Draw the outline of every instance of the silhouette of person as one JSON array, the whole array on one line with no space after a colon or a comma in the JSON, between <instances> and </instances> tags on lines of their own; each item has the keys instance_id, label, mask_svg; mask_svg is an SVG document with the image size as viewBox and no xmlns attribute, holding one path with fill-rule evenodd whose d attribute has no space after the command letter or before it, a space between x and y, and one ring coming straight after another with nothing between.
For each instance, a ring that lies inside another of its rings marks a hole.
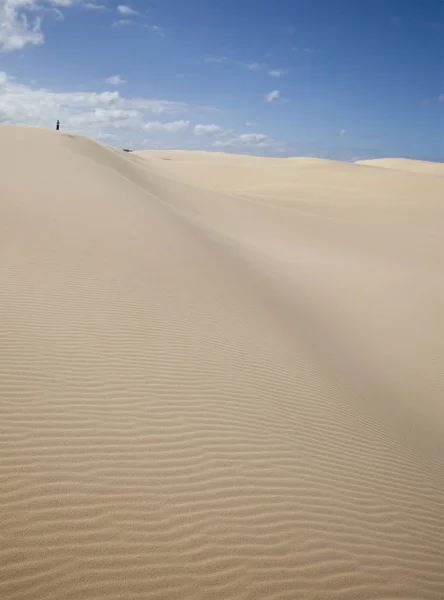
<instances>
[{"instance_id":1,"label":"silhouette of person","mask_svg":"<svg viewBox=\"0 0 444 600\"><path fill-rule=\"evenodd\" d=\"M60 127L60 122L58 119L56 125L56 130L59 131Z\"/></svg>"}]
</instances>

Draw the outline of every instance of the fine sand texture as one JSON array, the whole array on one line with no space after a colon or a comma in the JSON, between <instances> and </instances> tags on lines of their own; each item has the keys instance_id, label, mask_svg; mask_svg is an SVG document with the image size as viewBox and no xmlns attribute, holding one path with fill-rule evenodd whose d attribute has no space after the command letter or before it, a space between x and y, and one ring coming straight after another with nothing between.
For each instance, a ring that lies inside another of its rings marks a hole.
<instances>
[{"instance_id":1,"label":"fine sand texture","mask_svg":"<svg viewBox=\"0 0 444 600\"><path fill-rule=\"evenodd\" d=\"M278 159L178 151L126 153L77 136L31 128L0 126L0 596L1 600L440 600L444 597L443 227L442 168L408 161L345 163L310 158Z\"/></svg>"}]
</instances>

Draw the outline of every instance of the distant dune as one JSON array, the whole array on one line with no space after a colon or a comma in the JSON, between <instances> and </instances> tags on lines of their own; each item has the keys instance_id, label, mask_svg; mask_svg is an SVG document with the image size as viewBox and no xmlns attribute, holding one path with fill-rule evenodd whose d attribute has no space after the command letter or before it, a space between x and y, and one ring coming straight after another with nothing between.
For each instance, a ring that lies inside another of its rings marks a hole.
<instances>
[{"instance_id":1,"label":"distant dune","mask_svg":"<svg viewBox=\"0 0 444 600\"><path fill-rule=\"evenodd\" d=\"M360 164L364 165L412 172L428 174L434 174L444 176L444 163L440 163L407 159L385 158L387 159L378 159L358 161L354 164Z\"/></svg>"},{"instance_id":2,"label":"distant dune","mask_svg":"<svg viewBox=\"0 0 444 600\"><path fill-rule=\"evenodd\" d=\"M438 167L391 159L353 164L314 159L272 159L176 151L122 152L75 135L0 125L0 335L0 523L0 599L5 600L371 600L442 600L444 587L443 352L442 177Z\"/></svg>"}]
</instances>

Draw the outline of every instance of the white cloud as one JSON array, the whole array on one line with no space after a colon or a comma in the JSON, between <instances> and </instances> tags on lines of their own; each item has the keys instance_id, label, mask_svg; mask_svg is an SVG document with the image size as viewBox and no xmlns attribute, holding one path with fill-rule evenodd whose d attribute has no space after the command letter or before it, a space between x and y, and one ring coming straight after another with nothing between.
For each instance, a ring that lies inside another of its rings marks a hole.
<instances>
[{"instance_id":1,"label":"white cloud","mask_svg":"<svg viewBox=\"0 0 444 600\"><path fill-rule=\"evenodd\" d=\"M212 124L209 125L197 124L193 130L194 135L199 136L211 136L223 134L226 130L218 125Z\"/></svg>"},{"instance_id":2,"label":"white cloud","mask_svg":"<svg viewBox=\"0 0 444 600\"><path fill-rule=\"evenodd\" d=\"M215 140L212 145L215 148L223 148L229 150L253 153L258 153L279 154L287 152L288 148L287 144L278 141L266 134L260 133L254 133L250 134L243 134L233 135L226 139Z\"/></svg>"},{"instance_id":3,"label":"white cloud","mask_svg":"<svg viewBox=\"0 0 444 600\"><path fill-rule=\"evenodd\" d=\"M149 122L142 125L142 129L145 131L162 131L170 133L175 133L186 130L189 125L189 121L181 120L178 121L163 123L156 121Z\"/></svg>"},{"instance_id":4,"label":"white cloud","mask_svg":"<svg viewBox=\"0 0 444 600\"><path fill-rule=\"evenodd\" d=\"M283 76L287 74L287 71L283 69L273 69L275 70L271 70L267 73L271 76L275 77L279 77Z\"/></svg>"},{"instance_id":5,"label":"white cloud","mask_svg":"<svg viewBox=\"0 0 444 600\"><path fill-rule=\"evenodd\" d=\"M0 0L0 51L5 52L9 52L21 49L27 44L38 45L44 43L44 37L41 31L41 17L36 17L30 18L30 12L34 12L42 6L39 0Z\"/></svg>"},{"instance_id":6,"label":"white cloud","mask_svg":"<svg viewBox=\"0 0 444 600\"><path fill-rule=\"evenodd\" d=\"M45 40L42 29L43 17L49 10L57 20L64 20L64 16L60 9L67 8L75 5L90 10L106 10L105 5L79 0L0 0L0 52L4 53L22 49L27 45L38 45L43 44Z\"/></svg>"},{"instance_id":7,"label":"white cloud","mask_svg":"<svg viewBox=\"0 0 444 600\"><path fill-rule=\"evenodd\" d=\"M119 86L124 84L128 82L119 75L109 76L105 81L105 83L115 86Z\"/></svg>"},{"instance_id":8,"label":"white cloud","mask_svg":"<svg viewBox=\"0 0 444 600\"><path fill-rule=\"evenodd\" d=\"M131 106L139 110L148 111L154 114L175 114L188 112L192 107L185 103L163 100L153 100L142 98L132 98L125 101L131 104ZM212 109L205 107L194 107L198 109L207 111Z\"/></svg>"},{"instance_id":9,"label":"white cloud","mask_svg":"<svg viewBox=\"0 0 444 600\"><path fill-rule=\"evenodd\" d=\"M339 135L343 136L347 133L346 129L342 129L339 131Z\"/></svg>"},{"instance_id":10,"label":"white cloud","mask_svg":"<svg viewBox=\"0 0 444 600\"><path fill-rule=\"evenodd\" d=\"M256 127L258 124L255 122L247 121L245 124L246 127Z\"/></svg>"},{"instance_id":11,"label":"white cloud","mask_svg":"<svg viewBox=\"0 0 444 600\"><path fill-rule=\"evenodd\" d=\"M135 15L140 14L135 10L130 7L131 6L123 5L118 5L117 8L117 10L120 14L125 15Z\"/></svg>"},{"instance_id":12,"label":"white cloud","mask_svg":"<svg viewBox=\"0 0 444 600\"><path fill-rule=\"evenodd\" d=\"M265 102L270 103L279 98L280 97L280 93L278 90L274 90L265 95Z\"/></svg>"},{"instance_id":13,"label":"white cloud","mask_svg":"<svg viewBox=\"0 0 444 600\"><path fill-rule=\"evenodd\" d=\"M150 146L191 148L205 150L219 148L235 151L271 154L285 152L285 146L264 133L240 133L212 124L195 123L198 114L204 114L214 110L208 107L190 105L186 103L140 97L126 97L117 90L101 92L88 91L80 92L58 92L23 84L0 70L0 123L38 126L51 129L55 128L56 120L60 119L62 130L80 134L123 148L143 148L144 141ZM195 120L192 127L191 123L192 116Z\"/></svg>"},{"instance_id":14,"label":"white cloud","mask_svg":"<svg viewBox=\"0 0 444 600\"><path fill-rule=\"evenodd\" d=\"M444 103L444 94L441 94L439 97L439 102Z\"/></svg>"},{"instance_id":15,"label":"white cloud","mask_svg":"<svg viewBox=\"0 0 444 600\"><path fill-rule=\"evenodd\" d=\"M242 134L238 136L238 140L242 143L250 144L254 144L261 143L272 138L265 134L258 134L254 133L252 134Z\"/></svg>"},{"instance_id":16,"label":"white cloud","mask_svg":"<svg viewBox=\"0 0 444 600\"><path fill-rule=\"evenodd\" d=\"M251 146L264 147L270 143L273 139L269 136L265 134L260 134L255 133L251 134L245 134L235 135L225 140L219 140L214 142L213 145L215 147L228 147Z\"/></svg>"},{"instance_id":17,"label":"white cloud","mask_svg":"<svg viewBox=\"0 0 444 600\"><path fill-rule=\"evenodd\" d=\"M53 128L57 119L60 119L62 129L96 138L100 134L117 134L120 140L127 138L128 134L136 136L144 130L155 130L169 133L181 131L188 127L189 121L172 119L167 123L161 123L152 117L190 114L210 110L206 107L193 106L185 103L137 97L124 97L118 91L94 92L56 92L45 89L40 89L19 83L4 72L0 72L0 123L31 125Z\"/></svg>"}]
</instances>

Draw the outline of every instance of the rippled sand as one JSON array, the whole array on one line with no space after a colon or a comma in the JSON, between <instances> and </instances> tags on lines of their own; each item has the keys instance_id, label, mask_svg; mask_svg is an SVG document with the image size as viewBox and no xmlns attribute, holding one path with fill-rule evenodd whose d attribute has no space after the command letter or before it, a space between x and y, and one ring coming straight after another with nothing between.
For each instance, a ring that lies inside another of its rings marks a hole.
<instances>
[{"instance_id":1,"label":"rippled sand","mask_svg":"<svg viewBox=\"0 0 444 600\"><path fill-rule=\"evenodd\" d=\"M351 164L315 159L269 159L178 151L125 153L80 137L37 129L0 126L0 597L5 600L271 600L442 599L444 586L443 363L443 165L401 160Z\"/></svg>"}]
</instances>

